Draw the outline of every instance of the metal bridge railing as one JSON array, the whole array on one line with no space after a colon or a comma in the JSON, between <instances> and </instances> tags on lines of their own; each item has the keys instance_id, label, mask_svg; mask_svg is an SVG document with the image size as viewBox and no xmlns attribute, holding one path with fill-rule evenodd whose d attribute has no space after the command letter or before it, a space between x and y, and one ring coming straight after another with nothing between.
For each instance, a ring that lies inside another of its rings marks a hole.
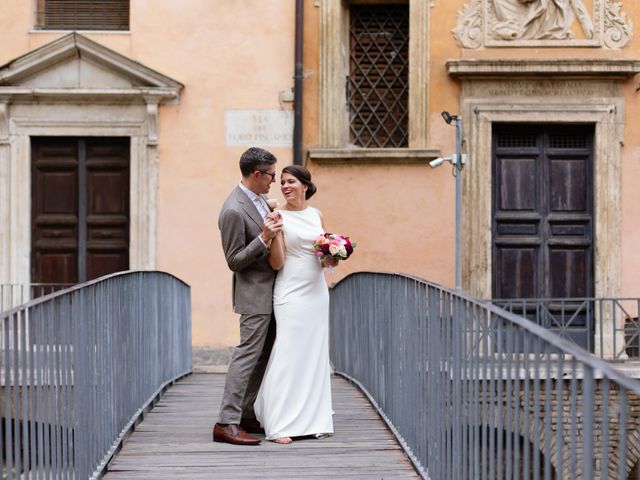
<instances>
[{"instance_id":1,"label":"metal bridge railing","mask_svg":"<svg viewBox=\"0 0 640 480\"><path fill-rule=\"evenodd\" d=\"M112 275L41 297L1 314L0 349L0 406L2 421L0 440L3 462L0 466L0 478L94 478L99 476L129 430L169 384L191 371L190 288L177 278L162 272L125 272Z\"/></svg>"},{"instance_id":2,"label":"metal bridge railing","mask_svg":"<svg viewBox=\"0 0 640 480\"><path fill-rule=\"evenodd\" d=\"M573 343L521 317L464 294L405 275L363 272L348 276L331 289L331 357L337 372L349 378L363 389L400 440L422 476L433 480L500 479L640 479L638 464L640 438L640 383L623 375L606 362L590 354Z\"/></svg>"},{"instance_id":3,"label":"metal bridge railing","mask_svg":"<svg viewBox=\"0 0 640 480\"><path fill-rule=\"evenodd\" d=\"M495 299L490 302L508 311L524 317L548 329L607 360L640 359L640 298L536 298L534 299Z\"/></svg>"},{"instance_id":4,"label":"metal bridge railing","mask_svg":"<svg viewBox=\"0 0 640 480\"><path fill-rule=\"evenodd\" d=\"M7 310L28 302L31 300L47 294L55 292L72 286L74 284L52 283L40 283L22 284L14 283L4 284L0 283L0 312Z\"/></svg>"}]
</instances>

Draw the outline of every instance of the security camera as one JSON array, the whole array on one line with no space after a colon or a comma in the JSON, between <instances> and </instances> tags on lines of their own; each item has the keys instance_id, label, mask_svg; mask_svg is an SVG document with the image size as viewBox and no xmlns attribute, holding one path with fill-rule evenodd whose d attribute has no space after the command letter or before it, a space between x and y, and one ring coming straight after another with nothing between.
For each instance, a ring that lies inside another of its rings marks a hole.
<instances>
[{"instance_id":1,"label":"security camera","mask_svg":"<svg viewBox=\"0 0 640 480\"><path fill-rule=\"evenodd\" d=\"M431 168L435 168L439 166L443 163L448 160L446 157L439 157L429 162L429 164Z\"/></svg>"},{"instance_id":2,"label":"security camera","mask_svg":"<svg viewBox=\"0 0 640 480\"><path fill-rule=\"evenodd\" d=\"M429 165L433 168L437 167L446 161L451 163L453 165L457 165L459 158L457 154L453 154L449 156L441 157L437 158L429 162ZM463 153L460 157L460 161L461 165L467 164L467 155ZM462 166L458 167L462 169Z\"/></svg>"}]
</instances>

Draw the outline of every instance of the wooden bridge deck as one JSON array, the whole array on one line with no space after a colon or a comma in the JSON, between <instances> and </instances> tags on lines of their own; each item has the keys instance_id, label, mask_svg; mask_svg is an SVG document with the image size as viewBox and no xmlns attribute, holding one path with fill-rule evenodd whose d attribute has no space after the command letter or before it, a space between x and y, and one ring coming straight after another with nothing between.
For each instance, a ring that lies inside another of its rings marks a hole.
<instances>
[{"instance_id":1,"label":"wooden bridge deck","mask_svg":"<svg viewBox=\"0 0 640 480\"><path fill-rule=\"evenodd\" d=\"M178 479L303 478L345 478L388 479L419 478L406 456L368 401L356 388L340 377L332 378L335 435L324 439L299 440L289 445L279 445L272 442L264 442L258 446L244 447L212 442L211 432L219 410L225 378L223 374L195 374L185 378L169 389L128 439L123 448L112 462L105 476L106 480L139 479Z\"/></svg>"}]
</instances>

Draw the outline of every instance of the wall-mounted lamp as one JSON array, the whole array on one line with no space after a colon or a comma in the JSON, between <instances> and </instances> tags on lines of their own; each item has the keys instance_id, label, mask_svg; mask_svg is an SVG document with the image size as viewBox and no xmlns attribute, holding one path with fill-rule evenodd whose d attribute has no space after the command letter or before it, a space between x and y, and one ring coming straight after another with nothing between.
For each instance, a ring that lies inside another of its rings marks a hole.
<instances>
[{"instance_id":1,"label":"wall-mounted lamp","mask_svg":"<svg viewBox=\"0 0 640 480\"><path fill-rule=\"evenodd\" d=\"M447 111L443 111L441 114L443 118L447 124L451 124L453 120L454 121L457 121L458 117L457 115L452 115L448 112Z\"/></svg>"}]
</instances>

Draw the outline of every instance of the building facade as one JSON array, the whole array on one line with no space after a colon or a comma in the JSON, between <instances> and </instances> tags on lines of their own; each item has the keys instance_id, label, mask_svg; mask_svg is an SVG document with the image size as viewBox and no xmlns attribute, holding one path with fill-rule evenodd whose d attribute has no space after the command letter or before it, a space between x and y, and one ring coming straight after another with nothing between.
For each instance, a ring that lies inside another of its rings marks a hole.
<instances>
[{"instance_id":1,"label":"building facade","mask_svg":"<svg viewBox=\"0 0 640 480\"><path fill-rule=\"evenodd\" d=\"M637 201L633 186L636 169L635 125L639 45L633 31L639 11L635 3L605 0L515 0L417 1L403 2L320 2L317 10L317 101L308 102L310 111L317 105L318 126L307 137L311 167L323 179L343 178L351 171L367 196L368 209L357 214L373 226L382 217L384 225L375 236L385 266L390 252L411 262L401 270L452 285L455 187L450 168L426 169L426 160L456 152L451 113L462 122L462 151L467 161L461 173L461 288L480 298L553 298L634 296L636 288L635 218ZM612 353L614 315L600 315L596 326L575 334L581 344L593 341L606 357ZM382 239L402 224L412 231L402 230L402 246L385 244ZM395 143L395 128L402 121L402 143ZM346 223L352 212L342 210L338 224ZM401 108L388 99L404 95Z\"/></svg>"},{"instance_id":2,"label":"building facade","mask_svg":"<svg viewBox=\"0 0 640 480\"><path fill-rule=\"evenodd\" d=\"M634 27L640 20L640 6L628 0L437 0L377 1L307 0L303 1L302 151L319 189L311 203L323 211L328 229L350 235L358 244L355 255L328 276L329 284L356 270L400 271L453 287L455 266L455 182L450 164L429 169L429 161L456 153L456 121L446 123L442 111L458 117L466 163L461 174L461 264L463 289L481 298L637 296L639 194L634 185L640 178L637 106L640 45ZM57 0L11 1L0 14L0 194L0 283L78 282L120 269L158 269L174 273L192 286L194 346L204 350L228 347L238 340L237 316L232 312L230 276L220 246L216 213L239 178L238 157L251 144L274 151L280 168L291 163L296 5L293 1L170 1L118 0L81 2L71 11ZM271 196L282 199L275 183Z\"/></svg>"}]
</instances>

